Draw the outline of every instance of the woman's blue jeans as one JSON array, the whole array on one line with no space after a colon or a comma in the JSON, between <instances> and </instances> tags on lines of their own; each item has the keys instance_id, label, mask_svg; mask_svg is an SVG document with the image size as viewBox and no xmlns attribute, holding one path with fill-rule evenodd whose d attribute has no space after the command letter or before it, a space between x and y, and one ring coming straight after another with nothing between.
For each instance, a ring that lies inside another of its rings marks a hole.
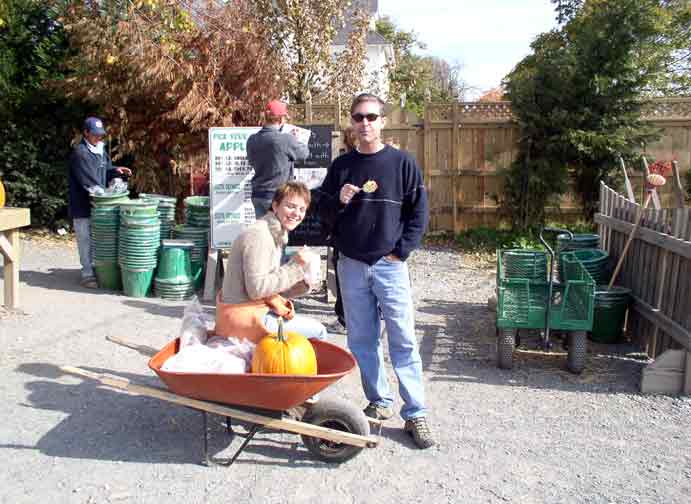
<instances>
[{"instance_id":1,"label":"woman's blue jeans","mask_svg":"<svg viewBox=\"0 0 691 504\"><path fill-rule=\"evenodd\" d=\"M380 306L388 337L389 355L399 383L399 392L404 404L400 413L405 420L426 415L422 365L415 333L414 312L407 263L400 261L392 261L382 258L372 266L345 256L341 254L337 265L346 318L348 346L358 362L365 396L370 402L381 406L390 407L394 399L389 386L385 369L380 331Z\"/></svg>"},{"instance_id":2,"label":"woman's blue jeans","mask_svg":"<svg viewBox=\"0 0 691 504\"><path fill-rule=\"evenodd\" d=\"M324 340L328 339L328 334L324 325L317 320L307 316L297 314L290 320L284 320L283 326L285 331L296 332L303 335L308 338L314 338ZM265 316L263 321L266 328L272 332L277 332L278 328L278 316L269 311Z\"/></svg>"}]
</instances>

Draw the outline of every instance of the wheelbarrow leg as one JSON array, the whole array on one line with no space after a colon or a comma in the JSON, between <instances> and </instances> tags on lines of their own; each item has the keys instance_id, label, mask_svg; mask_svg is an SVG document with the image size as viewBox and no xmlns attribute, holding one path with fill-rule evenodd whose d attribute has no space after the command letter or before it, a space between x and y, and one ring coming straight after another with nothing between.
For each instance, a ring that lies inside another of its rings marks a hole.
<instances>
[{"instance_id":1,"label":"wheelbarrow leg","mask_svg":"<svg viewBox=\"0 0 691 504\"><path fill-rule=\"evenodd\" d=\"M208 425L207 412L202 409L204 438L203 443L203 465L207 466L214 465L225 466L227 467L232 465L260 429L260 425L253 424L240 447L238 449L230 459L223 459L210 457L208 449ZM232 428L230 417L226 417L226 430L230 436L231 443L235 437L235 433Z\"/></svg>"}]
</instances>

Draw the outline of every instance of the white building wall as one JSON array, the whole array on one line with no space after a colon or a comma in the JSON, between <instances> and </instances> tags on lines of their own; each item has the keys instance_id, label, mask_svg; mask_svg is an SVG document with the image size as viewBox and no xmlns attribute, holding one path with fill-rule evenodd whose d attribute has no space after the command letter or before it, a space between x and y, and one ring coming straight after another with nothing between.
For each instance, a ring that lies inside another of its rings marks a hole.
<instances>
[{"instance_id":1,"label":"white building wall","mask_svg":"<svg viewBox=\"0 0 691 504\"><path fill-rule=\"evenodd\" d=\"M387 100L389 91L387 66L388 60L387 53L391 52L387 46L379 45L367 45L367 60L365 70L366 77L360 90L362 92L367 92L378 91L379 95L382 99ZM342 45L333 45L331 54L336 55L346 48ZM374 80L374 88L369 84Z\"/></svg>"}]
</instances>

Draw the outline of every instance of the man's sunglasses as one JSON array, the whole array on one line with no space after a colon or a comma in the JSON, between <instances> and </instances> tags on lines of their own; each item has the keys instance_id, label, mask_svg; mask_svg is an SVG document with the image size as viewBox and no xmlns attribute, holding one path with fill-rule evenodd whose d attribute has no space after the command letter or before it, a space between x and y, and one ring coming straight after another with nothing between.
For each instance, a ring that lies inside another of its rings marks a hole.
<instances>
[{"instance_id":1,"label":"man's sunglasses","mask_svg":"<svg viewBox=\"0 0 691 504\"><path fill-rule=\"evenodd\" d=\"M351 115L352 119L356 122L358 123L362 122L365 118L369 121L367 122L373 122L377 120L380 116L380 114L371 113L367 114L356 113Z\"/></svg>"}]
</instances>

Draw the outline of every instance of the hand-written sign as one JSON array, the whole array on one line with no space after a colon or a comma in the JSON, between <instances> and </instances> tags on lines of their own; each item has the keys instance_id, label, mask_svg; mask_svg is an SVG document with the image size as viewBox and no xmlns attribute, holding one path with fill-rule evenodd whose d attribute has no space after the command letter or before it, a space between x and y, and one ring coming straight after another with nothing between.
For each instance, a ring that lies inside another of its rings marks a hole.
<instances>
[{"instance_id":1,"label":"hand-written sign","mask_svg":"<svg viewBox=\"0 0 691 504\"><path fill-rule=\"evenodd\" d=\"M238 127L209 128L209 155L211 230L211 248L228 248L237 235L249 224L255 221L254 210L251 200L251 182L254 172L247 160L246 151L247 138L261 128L254 127L248 128Z\"/></svg>"},{"instance_id":2,"label":"hand-written sign","mask_svg":"<svg viewBox=\"0 0 691 504\"><path fill-rule=\"evenodd\" d=\"M295 179L305 183L311 190L312 201L303 222L293 231L289 235L289 246L307 245L312 246L326 246L326 237L322 232L320 220L316 211L318 203L315 189L320 186L326 175L329 166L332 160L332 140L333 126L323 125L302 126L312 132L309 141L309 157L303 161L296 162L294 173Z\"/></svg>"}]
</instances>

